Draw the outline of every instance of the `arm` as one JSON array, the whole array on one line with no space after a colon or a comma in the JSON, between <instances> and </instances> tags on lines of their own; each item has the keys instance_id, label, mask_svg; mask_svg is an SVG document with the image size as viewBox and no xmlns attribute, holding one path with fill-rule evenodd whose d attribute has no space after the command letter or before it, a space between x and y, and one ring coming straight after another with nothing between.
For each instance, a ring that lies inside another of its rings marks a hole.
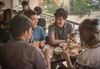
<instances>
[{"instance_id":1,"label":"arm","mask_svg":"<svg viewBox=\"0 0 100 69\"><path fill-rule=\"evenodd\" d=\"M55 39L55 37L54 33L50 33L49 36L49 41L50 45L55 45L65 42L67 42L67 40L59 40Z\"/></svg>"},{"instance_id":2,"label":"arm","mask_svg":"<svg viewBox=\"0 0 100 69\"><path fill-rule=\"evenodd\" d=\"M62 54L62 55L65 59L68 67L68 69L72 68L72 66L73 66L69 55L67 50L67 52L65 51L63 51Z\"/></svg>"},{"instance_id":3,"label":"arm","mask_svg":"<svg viewBox=\"0 0 100 69\"><path fill-rule=\"evenodd\" d=\"M46 48L44 54L47 64L48 69L51 69L50 58L50 57L52 53L51 49Z\"/></svg>"}]
</instances>

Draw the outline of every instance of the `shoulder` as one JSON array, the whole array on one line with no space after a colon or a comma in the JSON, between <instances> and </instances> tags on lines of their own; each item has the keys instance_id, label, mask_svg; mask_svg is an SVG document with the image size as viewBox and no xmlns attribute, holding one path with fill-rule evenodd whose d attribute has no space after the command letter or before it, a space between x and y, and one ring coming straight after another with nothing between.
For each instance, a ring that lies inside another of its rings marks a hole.
<instances>
[{"instance_id":1,"label":"shoulder","mask_svg":"<svg viewBox=\"0 0 100 69\"><path fill-rule=\"evenodd\" d=\"M69 26L70 25L71 27L71 23L67 22L64 22L66 23L64 24Z\"/></svg>"},{"instance_id":2,"label":"shoulder","mask_svg":"<svg viewBox=\"0 0 100 69\"><path fill-rule=\"evenodd\" d=\"M88 65L92 64L92 65L99 60L100 61L97 57L97 53L96 55L93 50L89 49L85 49L87 50L83 51L80 53L76 62L82 65ZM85 57L84 58L84 56L85 56ZM100 56L99 55L99 57L100 57Z\"/></svg>"},{"instance_id":3,"label":"shoulder","mask_svg":"<svg viewBox=\"0 0 100 69\"><path fill-rule=\"evenodd\" d=\"M31 44L29 43L25 44L27 45L27 49L30 49L32 51L39 51L39 49Z\"/></svg>"},{"instance_id":4,"label":"shoulder","mask_svg":"<svg viewBox=\"0 0 100 69\"><path fill-rule=\"evenodd\" d=\"M55 28L55 24L54 23L50 25L49 26L50 29Z\"/></svg>"},{"instance_id":5,"label":"shoulder","mask_svg":"<svg viewBox=\"0 0 100 69\"><path fill-rule=\"evenodd\" d=\"M36 29L39 30L43 30L42 27L41 27L37 25Z\"/></svg>"}]
</instances>

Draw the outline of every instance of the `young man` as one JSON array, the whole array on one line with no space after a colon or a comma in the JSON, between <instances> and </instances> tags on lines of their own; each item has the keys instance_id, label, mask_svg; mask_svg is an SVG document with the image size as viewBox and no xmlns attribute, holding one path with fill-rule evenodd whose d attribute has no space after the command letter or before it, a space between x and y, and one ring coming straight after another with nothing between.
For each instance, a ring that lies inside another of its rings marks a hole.
<instances>
[{"instance_id":1,"label":"young man","mask_svg":"<svg viewBox=\"0 0 100 69\"><path fill-rule=\"evenodd\" d=\"M67 40L71 34L72 32L72 28L71 24L66 22L66 18L68 17L68 12L62 8L59 8L59 10L58 8L54 14L55 18L55 22L51 25L49 27L49 39L50 45L56 46L60 44L61 43L67 42Z\"/></svg>"},{"instance_id":2,"label":"young man","mask_svg":"<svg viewBox=\"0 0 100 69\"><path fill-rule=\"evenodd\" d=\"M35 11L31 10L26 10L24 13L25 15L31 19L32 23L32 31L33 29L34 33L32 33L32 35L29 41L29 43L39 42L39 44L40 48L44 46L45 44L45 39L43 29L39 26L37 24L38 20L37 17L37 13Z\"/></svg>"},{"instance_id":3,"label":"young man","mask_svg":"<svg viewBox=\"0 0 100 69\"><path fill-rule=\"evenodd\" d=\"M10 30L11 36L12 36L14 40L10 41L6 44L5 44L2 46L0 46L0 64L2 68L3 69L48 69L46 68L50 69L50 58L48 54L46 53L49 52L48 50L44 53L46 54L45 58L46 56L47 65L44 58L42 54L39 49L35 47L28 43L27 43L31 36L31 30L32 30L31 26L31 22L26 16L20 15L15 16L11 21L10 24Z\"/></svg>"},{"instance_id":4,"label":"young man","mask_svg":"<svg viewBox=\"0 0 100 69\"><path fill-rule=\"evenodd\" d=\"M28 2L26 1L22 1L22 4L21 2L22 6L23 9L22 10L18 12L18 14L22 14L25 10L29 9Z\"/></svg>"},{"instance_id":5,"label":"young man","mask_svg":"<svg viewBox=\"0 0 100 69\"><path fill-rule=\"evenodd\" d=\"M38 12L37 13L38 18L38 22L37 25L42 27L45 33L46 33L46 28L45 30L46 25L46 21L44 17L43 19L40 15L42 14L42 8L38 6L37 5L34 9L34 11Z\"/></svg>"}]
</instances>

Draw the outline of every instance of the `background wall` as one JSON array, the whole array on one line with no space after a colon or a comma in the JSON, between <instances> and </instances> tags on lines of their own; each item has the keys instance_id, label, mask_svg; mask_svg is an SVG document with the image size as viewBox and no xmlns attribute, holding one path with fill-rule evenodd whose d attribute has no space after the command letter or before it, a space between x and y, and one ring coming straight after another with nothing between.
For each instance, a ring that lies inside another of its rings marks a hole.
<instances>
[{"instance_id":1,"label":"background wall","mask_svg":"<svg viewBox=\"0 0 100 69\"><path fill-rule=\"evenodd\" d=\"M5 2L5 8L11 8L12 10L12 8L18 11L19 11L19 8L21 8L21 5L19 5L19 1L22 1L20 0L0 0L1 1ZM31 9L35 9L33 8L38 5L38 0L28 0L29 2L29 6Z\"/></svg>"},{"instance_id":2,"label":"background wall","mask_svg":"<svg viewBox=\"0 0 100 69\"><path fill-rule=\"evenodd\" d=\"M5 8L12 8L12 0L0 0L1 1L5 2Z\"/></svg>"}]
</instances>

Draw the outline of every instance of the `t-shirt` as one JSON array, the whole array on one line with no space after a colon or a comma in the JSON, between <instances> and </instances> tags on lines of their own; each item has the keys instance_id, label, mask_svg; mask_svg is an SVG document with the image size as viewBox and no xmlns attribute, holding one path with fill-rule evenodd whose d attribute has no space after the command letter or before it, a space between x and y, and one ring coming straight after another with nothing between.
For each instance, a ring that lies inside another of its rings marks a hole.
<instances>
[{"instance_id":1,"label":"t-shirt","mask_svg":"<svg viewBox=\"0 0 100 69\"><path fill-rule=\"evenodd\" d=\"M84 67L88 67L90 69L94 68L95 69L100 69L100 46L96 48L91 48L87 49L79 54L78 59L77 59L75 64L73 68L71 69L87 69Z\"/></svg>"},{"instance_id":2,"label":"t-shirt","mask_svg":"<svg viewBox=\"0 0 100 69\"><path fill-rule=\"evenodd\" d=\"M47 69L45 60L43 56L43 55L39 49L34 46L33 46L30 44L21 39L15 39L17 40L10 41L6 44L2 46L0 46L0 64L2 68L3 69Z\"/></svg>"},{"instance_id":3,"label":"t-shirt","mask_svg":"<svg viewBox=\"0 0 100 69\"><path fill-rule=\"evenodd\" d=\"M32 35L29 41L29 43L33 43L35 41L41 41L45 40L43 29L39 26L37 26L37 27L32 29L33 31Z\"/></svg>"},{"instance_id":4,"label":"t-shirt","mask_svg":"<svg viewBox=\"0 0 100 69\"><path fill-rule=\"evenodd\" d=\"M55 35L55 39L64 39L62 40L68 39L68 38L72 32L72 25L69 23L65 23L63 27L62 28L58 28L55 24L54 22L53 24L49 26L49 34L54 34Z\"/></svg>"}]
</instances>

